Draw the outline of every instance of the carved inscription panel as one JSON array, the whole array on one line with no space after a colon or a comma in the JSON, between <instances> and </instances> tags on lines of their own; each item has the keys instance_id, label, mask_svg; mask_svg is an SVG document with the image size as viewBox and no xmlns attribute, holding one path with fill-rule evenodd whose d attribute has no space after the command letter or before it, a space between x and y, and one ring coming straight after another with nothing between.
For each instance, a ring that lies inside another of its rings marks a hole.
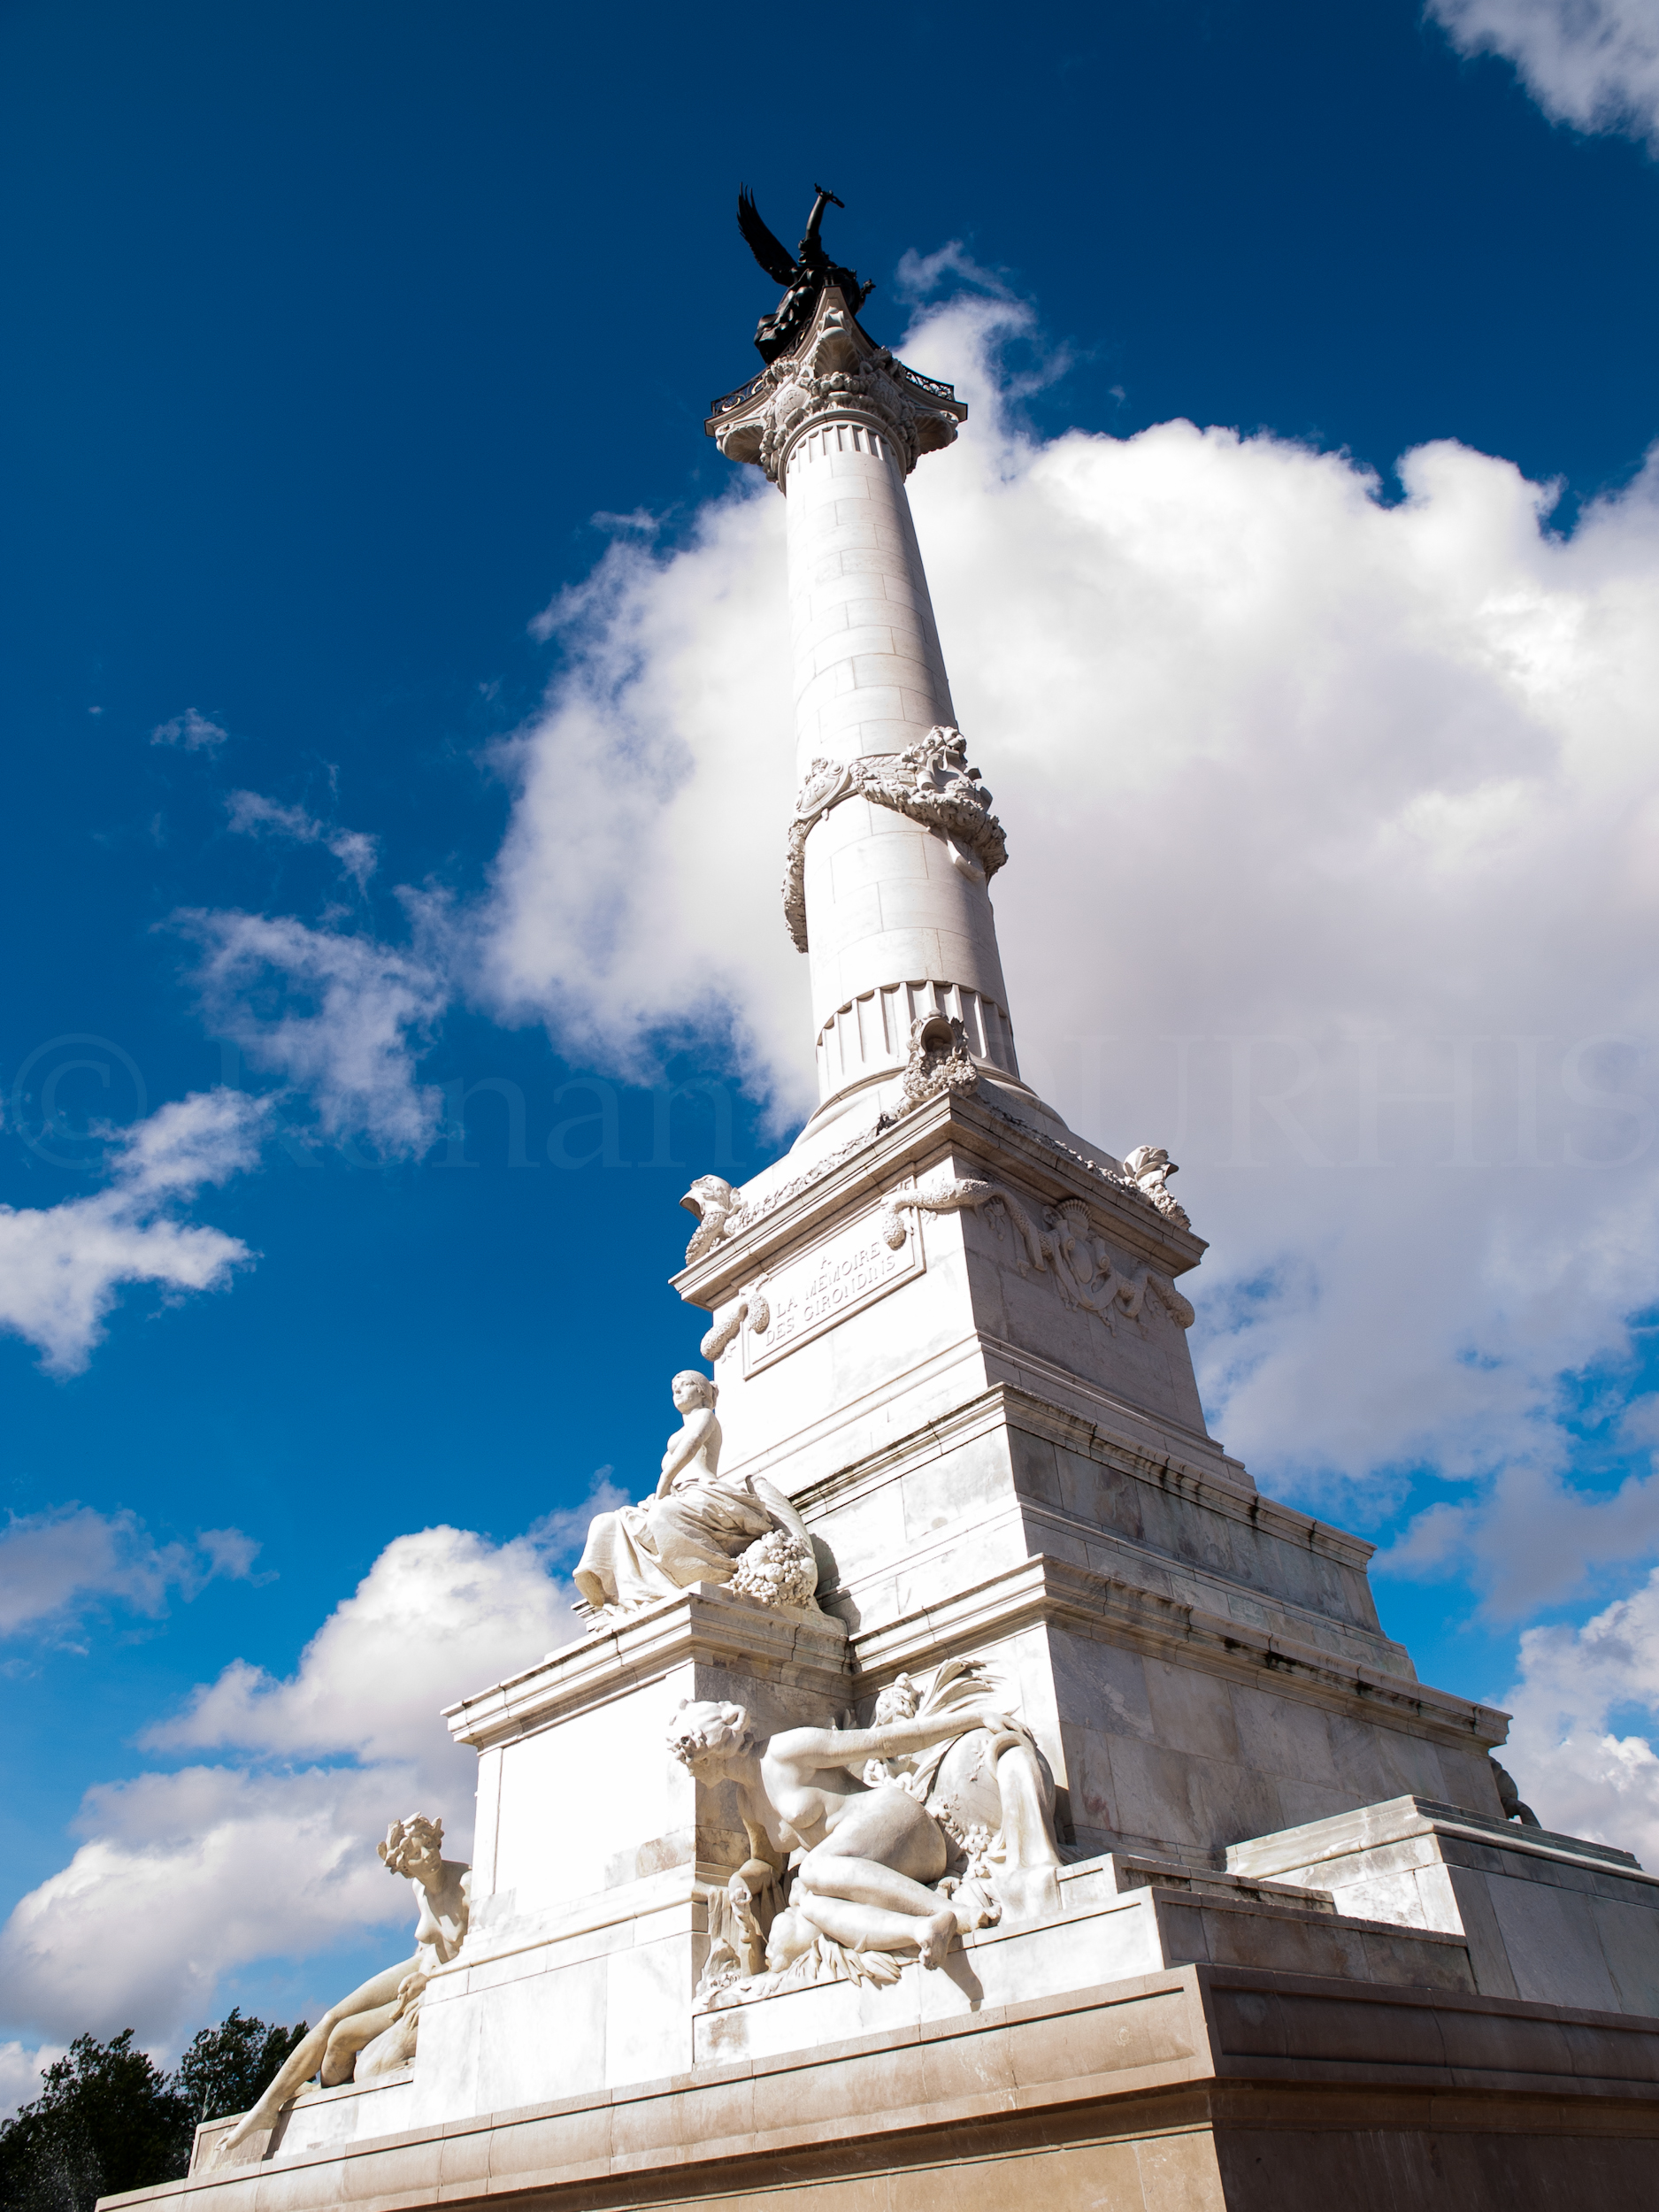
<instances>
[{"instance_id":1,"label":"carved inscription panel","mask_svg":"<svg viewBox=\"0 0 1659 2212\"><path fill-rule=\"evenodd\" d=\"M922 1272L926 1266L919 1220L899 1250L891 1249L883 1236L881 1213L873 1210L803 1250L767 1277L763 1286L769 1317L764 1333L748 1325L744 1331L744 1372L751 1375Z\"/></svg>"}]
</instances>

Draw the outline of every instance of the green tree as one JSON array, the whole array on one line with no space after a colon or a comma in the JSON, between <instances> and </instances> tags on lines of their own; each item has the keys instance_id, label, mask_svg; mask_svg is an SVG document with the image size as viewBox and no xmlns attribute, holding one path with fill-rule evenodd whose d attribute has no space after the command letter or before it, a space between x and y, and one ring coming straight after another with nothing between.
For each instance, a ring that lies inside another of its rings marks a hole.
<instances>
[{"instance_id":1,"label":"green tree","mask_svg":"<svg viewBox=\"0 0 1659 2212\"><path fill-rule=\"evenodd\" d=\"M184 2054L172 2084L185 2101L193 2123L247 2111L253 2105L308 2031L305 2022L286 2028L242 2016L235 2007L216 2028L202 2030Z\"/></svg>"},{"instance_id":2,"label":"green tree","mask_svg":"<svg viewBox=\"0 0 1659 2212\"><path fill-rule=\"evenodd\" d=\"M243 2016L235 2008L218 2027L198 2032L174 2074L163 2074L143 2051L133 2047L134 2030L124 2030L105 2045L82 2035L43 2076L40 2094L0 2127L0 2212L91 2212L97 2197L178 2177L187 2170L195 2126L202 2120L243 2110L251 2106L306 2032L304 2023L288 2029Z\"/></svg>"},{"instance_id":3,"label":"green tree","mask_svg":"<svg viewBox=\"0 0 1659 2212\"><path fill-rule=\"evenodd\" d=\"M86 2034L74 2039L67 2055L46 2070L40 2094L0 2129L0 2202L7 2212L90 2212L96 2197L172 2177L182 2171L181 2144L188 2156L190 2116L181 2097L143 2051L133 2047L134 2032L127 2028L104 2045Z\"/></svg>"}]
</instances>

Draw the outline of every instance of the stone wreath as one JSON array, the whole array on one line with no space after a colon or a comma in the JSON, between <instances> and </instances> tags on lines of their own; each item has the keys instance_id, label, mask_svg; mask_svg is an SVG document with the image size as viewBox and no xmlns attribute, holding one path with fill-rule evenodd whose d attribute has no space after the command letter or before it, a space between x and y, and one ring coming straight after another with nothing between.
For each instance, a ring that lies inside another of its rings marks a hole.
<instances>
[{"instance_id":1,"label":"stone wreath","mask_svg":"<svg viewBox=\"0 0 1659 2212\"><path fill-rule=\"evenodd\" d=\"M1005 833L991 810L991 795L979 781L979 771L966 766L966 744L959 731L949 726L935 726L919 743L896 754L864 756L848 762L815 758L801 790L788 833L783 894L784 918L797 951L809 950L804 887L804 853L810 832L833 808L849 797L862 797L900 813L945 837L968 867L987 880L1007 862Z\"/></svg>"}]
</instances>

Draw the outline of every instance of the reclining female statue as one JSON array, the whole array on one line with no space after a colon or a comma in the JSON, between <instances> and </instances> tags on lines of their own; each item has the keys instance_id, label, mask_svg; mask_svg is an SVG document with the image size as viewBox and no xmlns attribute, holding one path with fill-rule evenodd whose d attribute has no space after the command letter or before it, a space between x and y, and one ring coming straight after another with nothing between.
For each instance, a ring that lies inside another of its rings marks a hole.
<instances>
[{"instance_id":1,"label":"reclining female statue","mask_svg":"<svg viewBox=\"0 0 1659 2212\"><path fill-rule=\"evenodd\" d=\"M217 2167L253 2163L264 2158L282 2109L319 2069L324 2088L396 2070L412 2058L420 1997L433 1969L455 1958L466 1935L470 1909L470 1869L442 1858L442 1824L417 1811L405 1821L394 1820L377 1853L389 1872L408 1878L419 1901L415 1955L376 1975L332 2008L295 2049L257 2104L222 2140L212 2162Z\"/></svg>"},{"instance_id":2,"label":"reclining female statue","mask_svg":"<svg viewBox=\"0 0 1659 2212\"><path fill-rule=\"evenodd\" d=\"M695 1370L676 1374L670 1387L683 1425L667 1444L656 1491L639 1504L595 1516L572 1579L597 1617L650 1603L702 1581L726 1584L733 1580L741 1554L776 1530L790 1539L791 1602L810 1603L817 1578L810 1535L788 1499L762 1477L721 1478L718 1470L723 1434L715 1410L716 1384Z\"/></svg>"},{"instance_id":3,"label":"reclining female statue","mask_svg":"<svg viewBox=\"0 0 1659 2212\"><path fill-rule=\"evenodd\" d=\"M669 1747L701 1783L732 1783L756 1856L780 1869L793 1851L804 1850L789 1896L790 1913L850 1951L891 1951L915 1946L926 1968L941 1964L954 1936L980 1924L984 1913L977 1900L956 1908L932 1887L947 1870L949 1845L939 1824L910 1793L894 1781L869 1787L856 1775L866 1761L900 1758L976 1730L987 1731L994 1743L1025 1740L1014 1721L988 1705L964 1705L948 1713L894 1720L865 1729L796 1728L758 1738L743 1707L710 1701L685 1701L670 1728Z\"/></svg>"}]
</instances>

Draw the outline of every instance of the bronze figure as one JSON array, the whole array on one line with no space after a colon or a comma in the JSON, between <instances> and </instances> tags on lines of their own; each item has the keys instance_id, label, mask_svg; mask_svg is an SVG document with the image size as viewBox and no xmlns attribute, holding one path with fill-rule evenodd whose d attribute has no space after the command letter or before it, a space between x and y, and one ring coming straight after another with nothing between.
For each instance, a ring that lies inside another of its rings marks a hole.
<instances>
[{"instance_id":1,"label":"bronze figure","mask_svg":"<svg viewBox=\"0 0 1659 2212\"><path fill-rule=\"evenodd\" d=\"M747 186L740 188L737 210L738 224L757 262L773 280L787 288L775 312L760 319L754 339L757 349L768 364L791 350L807 329L820 294L828 285L840 288L855 317L875 285L860 281L855 272L831 262L819 239L819 226L826 205L844 206L838 197L823 187L815 185L816 201L796 254L792 256L764 223Z\"/></svg>"}]
</instances>

